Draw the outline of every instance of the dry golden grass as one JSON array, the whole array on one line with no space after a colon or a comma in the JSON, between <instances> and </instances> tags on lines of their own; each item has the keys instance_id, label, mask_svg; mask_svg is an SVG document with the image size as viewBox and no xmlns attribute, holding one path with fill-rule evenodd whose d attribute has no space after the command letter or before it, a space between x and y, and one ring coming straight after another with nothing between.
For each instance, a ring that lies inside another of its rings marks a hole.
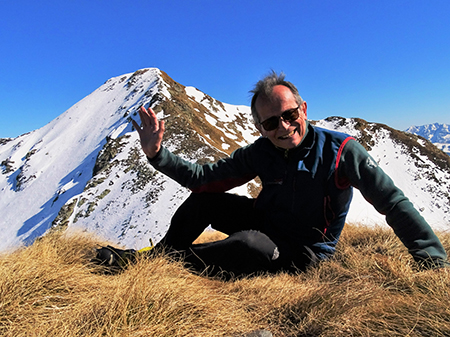
<instances>
[{"instance_id":1,"label":"dry golden grass","mask_svg":"<svg viewBox=\"0 0 450 337\"><path fill-rule=\"evenodd\" d=\"M227 282L192 275L179 263L160 257L140 261L118 275L104 275L100 268L89 262L98 241L89 237L51 234L28 247L0 258L0 336L239 336L254 329L268 329L276 336L450 336L450 270L439 270L419 272L414 269L414 263L396 237L387 229L371 229L355 226L346 226L336 258L298 275L268 275ZM449 250L450 234L439 234L445 246Z\"/></svg>"}]
</instances>

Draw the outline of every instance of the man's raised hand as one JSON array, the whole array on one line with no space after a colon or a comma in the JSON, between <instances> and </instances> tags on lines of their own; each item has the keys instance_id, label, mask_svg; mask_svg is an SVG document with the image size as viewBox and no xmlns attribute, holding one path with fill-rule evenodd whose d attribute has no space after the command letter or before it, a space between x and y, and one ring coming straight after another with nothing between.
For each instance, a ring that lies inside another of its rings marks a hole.
<instances>
[{"instance_id":1,"label":"man's raised hand","mask_svg":"<svg viewBox=\"0 0 450 337\"><path fill-rule=\"evenodd\" d=\"M142 127L132 118L132 123L134 127L138 132L140 138L142 150L146 155L147 157L152 158L156 156L160 149L163 136L165 129L164 125L164 121L158 121L157 117L151 108L146 109L142 106L139 110L140 120L141 118Z\"/></svg>"}]
</instances>

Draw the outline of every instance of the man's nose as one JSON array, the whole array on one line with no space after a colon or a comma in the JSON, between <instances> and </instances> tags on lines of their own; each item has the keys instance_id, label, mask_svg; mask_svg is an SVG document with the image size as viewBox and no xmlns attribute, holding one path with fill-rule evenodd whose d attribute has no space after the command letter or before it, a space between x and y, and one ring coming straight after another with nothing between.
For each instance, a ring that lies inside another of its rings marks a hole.
<instances>
[{"instance_id":1,"label":"man's nose","mask_svg":"<svg viewBox=\"0 0 450 337\"><path fill-rule=\"evenodd\" d=\"M284 120L281 116L280 119L279 127L280 127L285 130L289 129L289 128L291 125L288 121Z\"/></svg>"}]
</instances>

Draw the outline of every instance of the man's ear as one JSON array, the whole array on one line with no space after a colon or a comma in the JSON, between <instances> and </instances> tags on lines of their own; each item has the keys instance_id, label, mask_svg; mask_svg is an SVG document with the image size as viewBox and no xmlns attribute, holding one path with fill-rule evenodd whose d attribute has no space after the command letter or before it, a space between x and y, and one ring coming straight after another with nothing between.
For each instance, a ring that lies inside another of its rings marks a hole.
<instances>
[{"instance_id":1,"label":"man's ear","mask_svg":"<svg viewBox=\"0 0 450 337\"><path fill-rule=\"evenodd\" d=\"M265 136L265 132L264 132L265 130L263 129L261 124L259 123L254 123L255 126L263 137Z\"/></svg>"},{"instance_id":2,"label":"man's ear","mask_svg":"<svg viewBox=\"0 0 450 337\"><path fill-rule=\"evenodd\" d=\"M307 118L307 105L306 101L302 101L304 102L300 105L302 106L300 107L303 112L305 119Z\"/></svg>"}]
</instances>

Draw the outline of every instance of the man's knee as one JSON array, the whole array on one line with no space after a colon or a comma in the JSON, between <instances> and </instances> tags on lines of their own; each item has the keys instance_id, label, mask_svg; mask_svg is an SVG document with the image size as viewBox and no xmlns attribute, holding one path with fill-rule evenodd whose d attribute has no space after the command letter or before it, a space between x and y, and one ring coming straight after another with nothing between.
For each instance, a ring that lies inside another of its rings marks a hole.
<instances>
[{"instance_id":1,"label":"man's knee","mask_svg":"<svg viewBox=\"0 0 450 337\"><path fill-rule=\"evenodd\" d=\"M233 240L236 249L243 254L250 254L258 257L269 262L278 258L279 254L278 249L276 245L268 236L261 232L254 230L247 230L245 231L237 232L230 236L230 239Z\"/></svg>"}]
</instances>

